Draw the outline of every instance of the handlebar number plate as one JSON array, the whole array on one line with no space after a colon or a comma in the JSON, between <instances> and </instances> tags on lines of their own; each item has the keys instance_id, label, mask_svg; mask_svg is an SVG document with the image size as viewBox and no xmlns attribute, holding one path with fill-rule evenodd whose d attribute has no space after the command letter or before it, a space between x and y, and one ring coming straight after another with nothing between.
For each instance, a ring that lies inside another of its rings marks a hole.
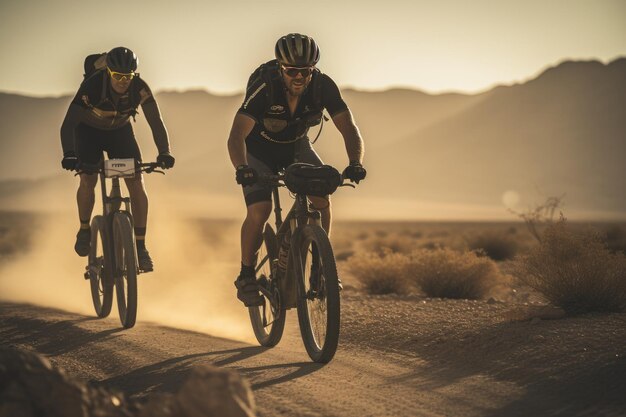
<instances>
[{"instance_id":1,"label":"handlebar number plate","mask_svg":"<svg viewBox=\"0 0 626 417\"><path fill-rule=\"evenodd\" d=\"M134 178L136 170L135 163L135 159L110 159L104 161L104 165L105 177L110 178Z\"/></svg>"}]
</instances>

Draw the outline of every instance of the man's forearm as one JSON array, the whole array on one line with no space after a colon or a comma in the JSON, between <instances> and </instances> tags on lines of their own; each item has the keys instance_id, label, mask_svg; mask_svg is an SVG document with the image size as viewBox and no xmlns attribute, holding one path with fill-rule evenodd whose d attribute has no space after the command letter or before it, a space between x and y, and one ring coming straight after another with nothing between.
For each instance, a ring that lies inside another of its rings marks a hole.
<instances>
[{"instance_id":1,"label":"man's forearm","mask_svg":"<svg viewBox=\"0 0 626 417\"><path fill-rule=\"evenodd\" d=\"M228 145L229 155L232 163L235 168L242 165L247 165L245 141L235 138L231 136L228 141Z\"/></svg>"},{"instance_id":2,"label":"man's forearm","mask_svg":"<svg viewBox=\"0 0 626 417\"><path fill-rule=\"evenodd\" d=\"M75 151L75 130L80 121L82 112L82 108L74 104L70 104L67 113L63 122L60 130L61 142L63 153L71 152Z\"/></svg>"},{"instance_id":3,"label":"man's forearm","mask_svg":"<svg viewBox=\"0 0 626 417\"><path fill-rule=\"evenodd\" d=\"M153 101L142 105L142 106L146 119L152 131L154 141L159 153L169 152L170 148L168 133L162 120L158 106L155 101Z\"/></svg>"},{"instance_id":4,"label":"man's forearm","mask_svg":"<svg viewBox=\"0 0 626 417\"><path fill-rule=\"evenodd\" d=\"M343 136L348 157L350 162L356 161L360 163L362 162L364 153L364 144L359 130L354 121L350 110L345 111L340 113L333 117L333 121L337 128Z\"/></svg>"},{"instance_id":5,"label":"man's forearm","mask_svg":"<svg viewBox=\"0 0 626 417\"><path fill-rule=\"evenodd\" d=\"M364 143L362 139L359 130L354 124L352 131L347 134L344 138L347 154L350 162L356 161L362 163L363 158L364 154Z\"/></svg>"},{"instance_id":6,"label":"man's forearm","mask_svg":"<svg viewBox=\"0 0 626 417\"><path fill-rule=\"evenodd\" d=\"M242 165L247 165L247 156L246 158L247 150L245 141L254 126L255 122L252 118L246 115L238 114L234 118L227 144L230 158L232 163L235 168Z\"/></svg>"}]
</instances>

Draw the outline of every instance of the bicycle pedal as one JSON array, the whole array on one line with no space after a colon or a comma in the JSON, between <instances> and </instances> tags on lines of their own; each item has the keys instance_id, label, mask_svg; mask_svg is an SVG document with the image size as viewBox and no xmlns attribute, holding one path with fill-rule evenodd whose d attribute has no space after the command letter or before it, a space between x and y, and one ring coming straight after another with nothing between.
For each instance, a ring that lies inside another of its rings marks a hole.
<instances>
[{"instance_id":1,"label":"bicycle pedal","mask_svg":"<svg viewBox=\"0 0 626 417\"><path fill-rule=\"evenodd\" d=\"M84 279L86 280L90 280L91 277L90 276L89 270L85 271L87 272L84 272ZM88 269L88 268L87 266L86 269Z\"/></svg>"}]
</instances>

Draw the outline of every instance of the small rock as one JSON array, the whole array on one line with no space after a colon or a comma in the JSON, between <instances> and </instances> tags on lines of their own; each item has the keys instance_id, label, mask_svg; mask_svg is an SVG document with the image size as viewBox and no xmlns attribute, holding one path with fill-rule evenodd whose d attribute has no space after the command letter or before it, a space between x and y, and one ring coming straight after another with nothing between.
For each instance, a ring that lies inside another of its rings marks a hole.
<instances>
[{"instance_id":1,"label":"small rock","mask_svg":"<svg viewBox=\"0 0 626 417\"><path fill-rule=\"evenodd\" d=\"M178 416L193 417L210 416L210 415L230 417L252 417L256 415L254 398L249 383L236 372L232 370L208 366L201 366L194 369L189 377L176 395L176 404L179 411Z\"/></svg>"}]
</instances>

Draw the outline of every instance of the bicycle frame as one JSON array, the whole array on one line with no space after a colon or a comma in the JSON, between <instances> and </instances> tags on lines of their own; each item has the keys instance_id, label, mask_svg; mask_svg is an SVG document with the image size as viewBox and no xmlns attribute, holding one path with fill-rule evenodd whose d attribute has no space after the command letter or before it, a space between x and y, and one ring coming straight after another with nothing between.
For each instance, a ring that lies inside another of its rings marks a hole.
<instances>
[{"instance_id":1,"label":"bicycle frame","mask_svg":"<svg viewBox=\"0 0 626 417\"><path fill-rule=\"evenodd\" d=\"M272 193L274 204L274 208L276 231L276 241L279 251L286 234L290 234L290 241L298 227L308 223L311 219L321 226L321 215L319 211L309 209L307 196L298 194L295 197L295 201L283 222L282 215L282 208L280 203L279 186L274 186ZM295 279L292 278L289 257L294 243L293 239L290 244L289 250L286 255L288 260L284 270L277 266L271 265L270 267L280 288L283 298L282 302L285 308L289 309L296 307L296 303L297 291ZM257 273L264 263L270 261L268 256L261 260L257 266Z\"/></svg>"},{"instance_id":2,"label":"bicycle frame","mask_svg":"<svg viewBox=\"0 0 626 417\"><path fill-rule=\"evenodd\" d=\"M282 211L278 189L276 186L273 191L274 207L275 205L274 211L276 219L275 223L277 230L276 234L279 239L286 233L289 232L293 233L298 225L303 225L311 219L321 224L321 216L319 211L315 210L310 210L307 202L308 198L304 195L296 195L296 200L287 215L284 222L281 215Z\"/></svg>"},{"instance_id":3,"label":"bicycle frame","mask_svg":"<svg viewBox=\"0 0 626 417\"><path fill-rule=\"evenodd\" d=\"M106 178L103 172L99 173L102 197L103 211L103 216L108 216L113 213L120 210L122 203L124 204L124 210L130 214L130 197L122 197L119 177L112 177L111 193L107 195Z\"/></svg>"}]
</instances>

